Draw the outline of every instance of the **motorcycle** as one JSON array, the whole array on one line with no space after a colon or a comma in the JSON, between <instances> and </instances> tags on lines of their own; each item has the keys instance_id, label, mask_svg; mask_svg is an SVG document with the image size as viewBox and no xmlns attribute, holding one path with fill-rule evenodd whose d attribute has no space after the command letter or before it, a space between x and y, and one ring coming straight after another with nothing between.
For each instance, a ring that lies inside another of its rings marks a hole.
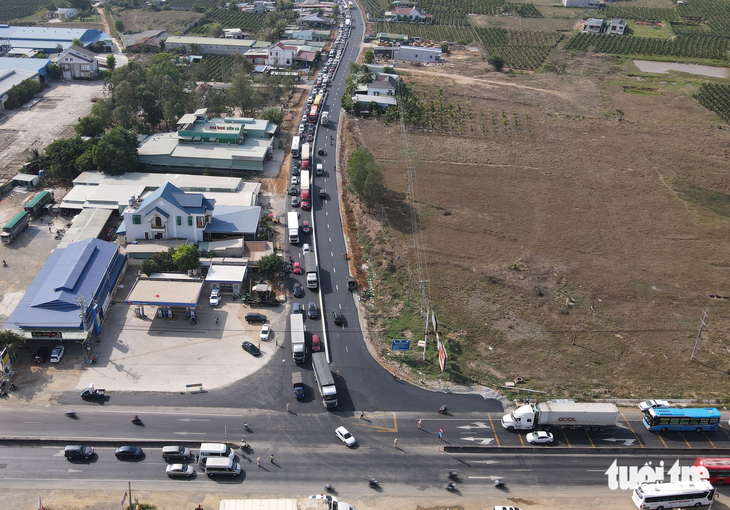
<instances>
[{"instance_id":1,"label":"motorcycle","mask_svg":"<svg viewBox=\"0 0 730 510\"><path fill-rule=\"evenodd\" d=\"M250 447L250 444L245 441L242 438L240 447L242 451L248 451Z\"/></svg>"},{"instance_id":2,"label":"motorcycle","mask_svg":"<svg viewBox=\"0 0 730 510\"><path fill-rule=\"evenodd\" d=\"M76 418L76 414L74 410L70 409L68 410L67 410L65 414L70 418Z\"/></svg>"},{"instance_id":3,"label":"motorcycle","mask_svg":"<svg viewBox=\"0 0 730 510\"><path fill-rule=\"evenodd\" d=\"M503 487L504 485L504 481L500 478L498 478L494 480L494 486L497 487Z\"/></svg>"},{"instance_id":4,"label":"motorcycle","mask_svg":"<svg viewBox=\"0 0 730 510\"><path fill-rule=\"evenodd\" d=\"M131 422L136 425L142 425L142 423L141 419L137 416L135 415Z\"/></svg>"},{"instance_id":5,"label":"motorcycle","mask_svg":"<svg viewBox=\"0 0 730 510\"><path fill-rule=\"evenodd\" d=\"M441 414L447 414L447 407L445 404L438 409L438 413Z\"/></svg>"},{"instance_id":6,"label":"motorcycle","mask_svg":"<svg viewBox=\"0 0 730 510\"><path fill-rule=\"evenodd\" d=\"M451 470L448 472L448 476L451 478L457 478L458 476L458 471L456 470Z\"/></svg>"},{"instance_id":7,"label":"motorcycle","mask_svg":"<svg viewBox=\"0 0 730 510\"><path fill-rule=\"evenodd\" d=\"M379 484L378 480L374 479L370 479L369 482L370 487L372 487L374 488L379 486Z\"/></svg>"},{"instance_id":8,"label":"motorcycle","mask_svg":"<svg viewBox=\"0 0 730 510\"><path fill-rule=\"evenodd\" d=\"M451 482L449 482L446 486L445 488L450 491L456 490L457 489L457 485L455 483Z\"/></svg>"},{"instance_id":9,"label":"motorcycle","mask_svg":"<svg viewBox=\"0 0 730 510\"><path fill-rule=\"evenodd\" d=\"M326 490L330 492L334 492L334 488L331 484L327 484L324 486L325 490Z\"/></svg>"}]
</instances>

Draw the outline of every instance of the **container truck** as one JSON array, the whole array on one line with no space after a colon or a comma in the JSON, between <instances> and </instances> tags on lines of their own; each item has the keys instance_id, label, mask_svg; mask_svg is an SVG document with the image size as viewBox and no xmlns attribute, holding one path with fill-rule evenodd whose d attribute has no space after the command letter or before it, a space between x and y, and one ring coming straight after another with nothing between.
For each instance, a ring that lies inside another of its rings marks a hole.
<instances>
[{"instance_id":1,"label":"container truck","mask_svg":"<svg viewBox=\"0 0 730 510\"><path fill-rule=\"evenodd\" d=\"M292 385L294 392L296 400L303 400L305 397L302 375L300 372L292 372Z\"/></svg>"},{"instance_id":2,"label":"container truck","mask_svg":"<svg viewBox=\"0 0 730 510\"><path fill-rule=\"evenodd\" d=\"M339 502L335 496L325 495L317 495L315 499L314 495L308 499L304 498L270 499L251 499L221 500L219 506L219 510L355 510L355 507L343 502Z\"/></svg>"},{"instance_id":3,"label":"container truck","mask_svg":"<svg viewBox=\"0 0 730 510\"><path fill-rule=\"evenodd\" d=\"M305 267L307 287L310 289L315 289L318 287L317 268L315 261L315 257L313 252L309 252L304 254Z\"/></svg>"},{"instance_id":4,"label":"container truck","mask_svg":"<svg viewBox=\"0 0 730 510\"><path fill-rule=\"evenodd\" d=\"M302 170L301 175L301 179L300 183L301 189L301 200L310 200L310 170Z\"/></svg>"},{"instance_id":5,"label":"container truck","mask_svg":"<svg viewBox=\"0 0 730 510\"><path fill-rule=\"evenodd\" d=\"M321 115L321 117L320 122L322 126L327 126L329 122L329 112L327 111L323 111Z\"/></svg>"},{"instance_id":6,"label":"container truck","mask_svg":"<svg viewBox=\"0 0 730 510\"><path fill-rule=\"evenodd\" d=\"M12 243L29 225L31 217L27 211L21 211L16 214L9 222L4 225L2 232L0 235L0 240L5 244Z\"/></svg>"},{"instance_id":7,"label":"container truck","mask_svg":"<svg viewBox=\"0 0 730 510\"><path fill-rule=\"evenodd\" d=\"M297 244L299 241L299 221L298 214L295 210L287 213L287 224L289 240L290 244Z\"/></svg>"},{"instance_id":8,"label":"container truck","mask_svg":"<svg viewBox=\"0 0 730 510\"><path fill-rule=\"evenodd\" d=\"M45 205L50 203L54 200L53 194L49 191L42 191L35 196L29 203L25 205L24 209L32 216L37 216L43 212Z\"/></svg>"},{"instance_id":9,"label":"container truck","mask_svg":"<svg viewBox=\"0 0 730 510\"><path fill-rule=\"evenodd\" d=\"M533 405L525 405L502 417L501 424L506 430L547 430L552 426L603 430L608 427L617 426L619 412L616 405L609 403L547 402Z\"/></svg>"},{"instance_id":10,"label":"container truck","mask_svg":"<svg viewBox=\"0 0 730 510\"><path fill-rule=\"evenodd\" d=\"M334 380L324 352L312 353L312 364L316 382L322 398L323 405L328 408L337 407L337 392Z\"/></svg>"},{"instance_id":11,"label":"container truck","mask_svg":"<svg viewBox=\"0 0 730 510\"><path fill-rule=\"evenodd\" d=\"M301 168L308 171L310 163L310 147L311 147L309 143L304 143L301 148Z\"/></svg>"},{"instance_id":12,"label":"container truck","mask_svg":"<svg viewBox=\"0 0 730 510\"><path fill-rule=\"evenodd\" d=\"M294 313L290 315L292 350L294 362L298 364L304 362L306 353L305 346L305 340L303 318L303 313Z\"/></svg>"}]
</instances>

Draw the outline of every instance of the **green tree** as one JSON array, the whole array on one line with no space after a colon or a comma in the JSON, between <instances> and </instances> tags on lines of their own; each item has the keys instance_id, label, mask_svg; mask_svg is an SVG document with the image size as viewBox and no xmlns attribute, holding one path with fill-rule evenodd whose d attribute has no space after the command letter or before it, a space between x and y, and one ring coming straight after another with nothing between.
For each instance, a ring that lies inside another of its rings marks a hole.
<instances>
[{"instance_id":1,"label":"green tree","mask_svg":"<svg viewBox=\"0 0 730 510\"><path fill-rule=\"evenodd\" d=\"M114 70L116 66L116 60L113 54L109 54L106 58L106 66L109 71L114 71Z\"/></svg>"},{"instance_id":2,"label":"green tree","mask_svg":"<svg viewBox=\"0 0 730 510\"><path fill-rule=\"evenodd\" d=\"M30 164L30 171L37 173L43 166L45 161L43 153L36 148L32 148L29 152L26 162Z\"/></svg>"},{"instance_id":3,"label":"green tree","mask_svg":"<svg viewBox=\"0 0 730 510\"><path fill-rule=\"evenodd\" d=\"M78 136L87 137L96 137L104 134L105 127L101 119L92 115L91 115L80 118L78 122L73 128Z\"/></svg>"},{"instance_id":4,"label":"green tree","mask_svg":"<svg viewBox=\"0 0 730 510\"><path fill-rule=\"evenodd\" d=\"M270 278L280 272L284 269L284 262L282 258L275 254L262 256L259 260L258 268L258 272L265 276Z\"/></svg>"},{"instance_id":5,"label":"green tree","mask_svg":"<svg viewBox=\"0 0 730 510\"><path fill-rule=\"evenodd\" d=\"M374 51L369 49L365 51L363 55L365 65L366 64L372 64L375 59Z\"/></svg>"},{"instance_id":6,"label":"green tree","mask_svg":"<svg viewBox=\"0 0 730 510\"><path fill-rule=\"evenodd\" d=\"M58 53L60 53L64 50L63 46L59 43L58 43L55 48L55 52Z\"/></svg>"},{"instance_id":7,"label":"green tree","mask_svg":"<svg viewBox=\"0 0 730 510\"><path fill-rule=\"evenodd\" d=\"M350 186L367 208L371 209L375 205L381 201L384 190L384 178L371 153L367 148L361 148L354 151L348 162L347 170Z\"/></svg>"},{"instance_id":8,"label":"green tree","mask_svg":"<svg viewBox=\"0 0 730 510\"><path fill-rule=\"evenodd\" d=\"M376 165L367 175L363 191L361 195L361 199L368 210L372 210L374 207L382 202L385 189L385 180L380 168Z\"/></svg>"},{"instance_id":9,"label":"green tree","mask_svg":"<svg viewBox=\"0 0 730 510\"><path fill-rule=\"evenodd\" d=\"M62 72L61 67L55 64L50 64L47 69L48 76L52 79L60 79L62 76Z\"/></svg>"},{"instance_id":10,"label":"green tree","mask_svg":"<svg viewBox=\"0 0 730 510\"><path fill-rule=\"evenodd\" d=\"M160 272L159 264L152 258L146 258L141 265L141 271L147 275L149 278L153 273Z\"/></svg>"},{"instance_id":11,"label":"green tree","mask_svg":"<svg viewBox=\"0 0 730 510\"><path fill-rule=\"evenodd\" d=\"M123 22L119 19L116 19L114 23L115 29L120 33L124 32L124 26Z\"/></svg>"},{"instance_id":12,"label":"green tree","mask_svg":"<svg viewBox=\"0 0 730 510\"><path fill-rule=\"evenodd\" d=\"M82 140L79 136L68 139L60 139L56 140L47 146L44 150L45 161L49 176L63 181L70 182L80 174L76 166L77 158L86 152L91 146L91 144Z\"/></svg>"},{"instance_id":13,"label":"green tree","mask_svg":"<svg viewBox=\"0 0 730 510\"><path fill-rule=\"evenodd\" d=\"M270 107L272 108L267 108L260 114L260 118L267 120L275 124L280 125L283 123L284 114L282 109L276 108Z\"/></svg>"},{"instance_id":14,"label":"green tree","mask_svg":"<svg viewBox=\"0 0 730 510\"><path fill-rule=\"evenodd\" d=\"M96 171L97 169L93 161L93 152L92 147L85 152L77 157L75 161L76 170L80 173L92 171Z\"/></svg>"},{"instance_id":15,"label":"green tree","mask_svg":"<svg viewBox=\"0 0 730 510\"><path fill-rule=\"evenodd\" d=\"M322 59L322 54L320 50L317 50L315 53L313 60L314 65L315 64L319 63Z\"/></svg>"},{"instance_id":16,"label":"green tree","mask_svg":"<svg viewBox=\"0 0 730 510\"><path fill-rule=\"evenodd\" d=\"M493 67L495 71L500 72L503 70L504 66L504 59L500 56L495 54L490 56L487 61Z\"/></svg>"},{"instance_id":17,"label":"green tree","mask_svg":"<svg viewBox=\"0 0 730 510\"><path fill-rule=\"evenodd\" d=\"M73 38L72 41L72 45L74 45L81 48L85 48L84 44L83 43L81 40L77 38Z\"/></svg>"},{"instance_id":18,"label":"green tree","mask_svg":"<svg viewBox=\"0 0 730 510\"><path fill-rule=\"evenodd\" d=\"M239 108L242 116L247 117L251 114L258 104L258 99L256 91L253 86L250 75L241 73L237 73L231 81L231 86L228 90L229 101L238 108Z\"/></svg>"},{"instance_id":19,"label":"green tree","mask_svg":"<svg viewBox=\"0 0 730 510\"><path fill-rule=\"evenodd\" d=\"M222 35L223 31L223 29L222 25L218 23L214 23L210 28L210 33L211 37L218 38Z\"/></svg>"},{"instance_id":20,"label":"green tree","mask_svg":"<svg viewBox=\"0 0 730 510\"><path fill-rule=\"evenodd\" d=\"M449 53L449 44L446 42L442 42L441 45L441 49L442 53Z\"/></svg>"},{"instance_id":21,"label":"green tree","mask_svg":"<svg viewBox=\"0 0 730 510\"><path fill-rule=\"evenodd\" d=\"M228 7L229 10L231 11L238 12L238 8L235 1L230 1Z\"/></svg>"},{"instance_id":22,"label":"green tree","mask_svg":"<svg viewBox=\"0 0 730 510\"><path fill-rule=\"evenodd\" d=\"M112 120L112 114L114 106L112 99L99 99L92 107L91 112L91 116L98 118L105 129L111 126Z\"/></svg>"},{"instance_id":23,"label":"green tree","mask_svg":"<svg viewBox=\"0 0 730 510\"><path fill-rule=\"evenodd\" d=\"M16 349L26 343L26 338L19 333L8 329L0 330L0 348L8 347L12 350Z\"/></svg>"},{"instance_id":24,"label":"green tree","mask_svg":"<svg viewBox=\"0 0 730 510\"><path fill-rule=\"evenodd\" d=\"M198 269L200 266L200 253L197 247L191 244L184 244L177 248L172 256L174 262L179 271L186 272L193 269Z\"/></svg>"},{"instance_id":25,"label":"green tree","mask_svg":"<svg viewBox=\"0 0 730 510\"><path fill-rule=\"evenodd\" d=\"M120 127L115 127L105 134L93 150L93 162L98 167L101 172L111 175L119 175L123 174L127 171L132 171L136 169L138 161L138 142L135 133Z\"/></svg>"}]
</instances>

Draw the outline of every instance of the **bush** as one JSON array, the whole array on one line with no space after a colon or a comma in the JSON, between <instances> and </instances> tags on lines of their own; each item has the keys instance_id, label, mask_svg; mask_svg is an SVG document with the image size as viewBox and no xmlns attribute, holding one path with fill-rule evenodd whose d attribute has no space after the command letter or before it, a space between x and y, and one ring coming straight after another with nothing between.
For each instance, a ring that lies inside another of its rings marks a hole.
<instances>
[{"instance_id":1,"label":"bush","mask_svg":"<svg viewBox=\"0 0 730 510\"><path fill-rule=\"evenodd\" d=\"M488 58L488 63L496 70L494 71L500 72L503 70L504 66L504 60L501 56L497 55L493 55Z\"/></svg>"}]
</instances>

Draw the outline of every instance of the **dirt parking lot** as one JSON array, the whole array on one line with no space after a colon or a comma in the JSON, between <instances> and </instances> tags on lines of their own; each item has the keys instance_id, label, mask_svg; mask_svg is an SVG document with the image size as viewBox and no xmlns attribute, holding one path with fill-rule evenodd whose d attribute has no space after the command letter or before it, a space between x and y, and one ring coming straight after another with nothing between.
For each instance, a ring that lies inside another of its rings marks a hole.
<instances>
[{"instance_id":1,"label":"dirt parking lot","mask_svg":"<svg viewBox=\"0 0 730 510\"><path fill-rule=\"evenodd\" d=\"M37 97L40 101L29 109L3 110L0 116L0 182L4 182L19 172L31 149L36 148L40 151L56 139L73 136L73 125L82 117L91 112L93 98L102 98L102 81L85 82L81 81L54 83Z\"/></svg>"}]
</instances>

